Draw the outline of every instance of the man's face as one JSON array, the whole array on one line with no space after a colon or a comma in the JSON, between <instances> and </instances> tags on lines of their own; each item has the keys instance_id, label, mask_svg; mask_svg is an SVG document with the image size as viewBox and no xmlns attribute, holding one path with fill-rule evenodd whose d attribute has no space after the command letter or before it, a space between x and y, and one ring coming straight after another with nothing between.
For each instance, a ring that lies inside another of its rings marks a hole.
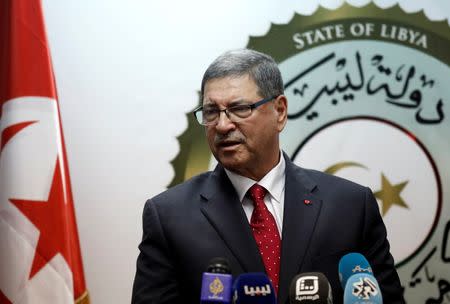
<instances>
[{"instance_id":1,"label":"man's face","mask_svg":"<svg viewBox=\"0 0 450 304\"><path fill-rule=\"evenodd\" d=\"M211 150L216 159L226 168L232 171L255 180L259 180L279 162L279 133L283 129L287 119L287 102L285 97L281 95L273 100L252 110L252 115L236 123L231 122L225 114L221 112L218 124L206 127L206 135ZM252 104L262 99L258 92L255 82L247 75L239 77L228 77L212 79L207 82L204 89L203 105L213 105L221 109L240 104Z\"/></svg>"}]
</instances>

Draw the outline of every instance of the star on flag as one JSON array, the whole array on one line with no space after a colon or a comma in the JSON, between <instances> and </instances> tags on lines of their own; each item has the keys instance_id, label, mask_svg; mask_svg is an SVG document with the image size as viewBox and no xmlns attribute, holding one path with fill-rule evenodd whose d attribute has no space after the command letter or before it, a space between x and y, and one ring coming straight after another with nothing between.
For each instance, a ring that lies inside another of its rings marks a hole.
<instances>
[{"instance_id":1,"label":"star on flag","mask_svg":"<svg viewBox=\"0 0 450 304\"><path fill-rule=\"evenodd\" d=\"M66 236L73 233L71 225L68 222L70 215L65 214L67 197L63 190L61 169L59 160L57 160L50 191L47 201L35 201L23 199L10 199L10 202L16 206L39 230L39 239L35 253L30 274L30 279L57 254L61 254L72 270L72 260L70 256L70 251L73 241Z\"/></svg>"}]
</instances>

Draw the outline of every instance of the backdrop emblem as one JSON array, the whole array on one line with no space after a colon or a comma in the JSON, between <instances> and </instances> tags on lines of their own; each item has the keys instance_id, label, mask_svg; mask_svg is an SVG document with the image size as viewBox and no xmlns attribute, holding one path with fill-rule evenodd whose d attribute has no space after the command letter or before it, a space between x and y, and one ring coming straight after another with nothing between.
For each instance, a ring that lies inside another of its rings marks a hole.
<instances>
[{"instance_id":1,"label":"backdrop emblem","mask_svg":"<svg viewBox=\"0 0 450 304\"><path fill-rule=\"evenodd\" d=\"M388 229L388 234L408 303L423 303L430 299L439 300L448 292L441 286L450 286L450 275L448 271L450 260L449 232L450 228L450 189L440 185L450 185L450 146L448 138L450 131L449 109L450 89L448 82L450 55L450 31L446 21L432 22L422 12L407 14L398 5L383 10L372 3L364 7L356 7L346 4L335 10L320 8L313 14L306 16L297 14L286 24L274 24L264 36L250 38L247 47L270 54L278 62L285 84L285 94L288 99L288 122L281 136L281 148L301 166L327 171L368 186L374 191ZM204 131L190 115L188 129L179 138L181 149L173 164L176 173L171 186L213 167L215 163L204 138Z\"/></svg>"}]
</instances>

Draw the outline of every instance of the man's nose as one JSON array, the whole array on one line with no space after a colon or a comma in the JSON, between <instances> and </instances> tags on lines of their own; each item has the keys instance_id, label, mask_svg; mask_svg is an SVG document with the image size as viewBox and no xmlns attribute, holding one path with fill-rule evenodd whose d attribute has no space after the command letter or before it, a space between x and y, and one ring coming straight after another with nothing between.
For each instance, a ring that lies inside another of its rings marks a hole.
<instances>
[{"instance_id":1,"label":"man's nose","mask_svg":"<svg viewBox=\"0 0 450 304\"><path fill-rule=\"evenodd\" d=\"M235 124L231 121L225 111L223 111L219 113L218 121L216 127L217 132L226 133L235 128Z\"/></svg>"}]
</instances>

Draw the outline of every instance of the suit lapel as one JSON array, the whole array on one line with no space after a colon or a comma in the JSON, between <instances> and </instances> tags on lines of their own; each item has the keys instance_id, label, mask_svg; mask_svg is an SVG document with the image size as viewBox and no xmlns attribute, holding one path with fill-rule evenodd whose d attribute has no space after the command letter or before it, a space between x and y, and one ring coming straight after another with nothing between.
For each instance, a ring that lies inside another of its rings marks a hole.
<instances>
[{"instance_id":1,"label":"suit lapel","mask_svg":"<svg viewBox=\"0 0 450 304\"><path fill-rule=\"evenodd\" d=\"M252 234L249 224L235 190L222 167L219 164L211 175L201 195L205 201L200 208L202 212L224 241L241 265L244 272L264 272L264 266L260 256L258 248Z\"/></svg>"},{"instance_id":2,"label":"suit lapel","mask_svg":"<svg viewBox=\"0 0 450 304\"><path fill-rule=\"evenodd\" d=\"M298 274L304 259L321 209L322 201L312 192L316 187L315 183L307 176L304 170L296 166L285 156L286 162L285 204L284 209L281 256L280 277L280 286L279 303L283 303L287 300L289 288L292 278Z\"/></svg>"}]
</instances>

